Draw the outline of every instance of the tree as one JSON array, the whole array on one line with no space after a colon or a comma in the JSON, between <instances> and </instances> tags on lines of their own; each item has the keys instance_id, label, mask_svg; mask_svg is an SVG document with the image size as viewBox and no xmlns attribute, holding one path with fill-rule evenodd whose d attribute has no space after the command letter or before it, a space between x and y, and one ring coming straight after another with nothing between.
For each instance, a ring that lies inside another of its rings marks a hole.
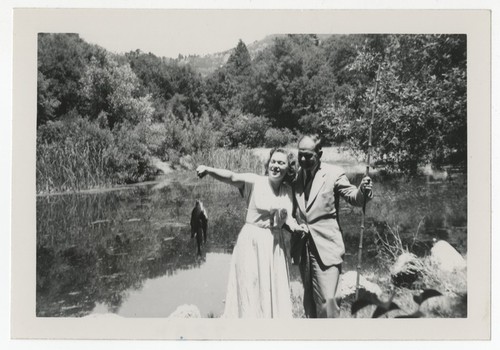
<instances>
[{"instance_id":1,"label":"tree","mask_svg":"<svg viewBox=\"0 0 500 350\"><path fill-rule=\"evenodd\" d=\"M40 33L38 36L38 66L37 105L37 126L45 124L48 120L57 120L74 109L78 109L81 101L80 94L81 88L80 81L82 73L92 57L98 60L102 59L104 55L104 50L96 46L90 45L81 39L78 34L54 34Z\"/></svg>"},{"instance_id":2,"label":"tree","mask_svg":"<svg viewBox=\"0 0 500 350\"><path fill-rule=\"evenodd\" d=\"M380 65L380 78L376 109L376 118L373 130L373 143L375 147L375 159L392 158L399 169L415 175L419 166L430 163L436 166L452 161L466 163L466 63L465 36L457 35L390 35L377 42L378 46L365 46L361 48L356 59L349 68L361 76L372 77L372 83L363 89L349 92L362 97L356 101L355 95L348 95L345 102L335 108L331 108L327 114L325 127L337 137L342 137L348 140L351 148L366 151L371 103L374 91L376 69ZM340 130L337 125L345 125Z\"/></svg>"},{"instance_id":3,"label":"tree","mask_svg":"<svg viewBox=\"0 0 500 350\"><path fill-rule=\"evenodd\" d=\"M55 85L51 79L45 77L45 76L42 72L38 71L37 88L37 125L39 126L44 124L49 121L56 119L57 115L57 108L61 105L61 101L58 99L57 92L53 90L55 90Z\"/></svg>"},{"instance_id":4,"label":"tree","mask_svg":"<svg viewBox=\"0 0 500 350\"><path fill-rule=\"evenodd\" d=\"M252 114L245 114L238 110L234 110L226 117L226 121L224 124L222 132L226 139L226 146L235 147L258 147L263 145L266 133L270 125L268 120L264 117L251 115Z\"/></svg>"},{"instance_id":5,"label":"tree","mask_svg":"<svg viewBox=\"0 0 500 350\"><path fill-rule=\"evenodd\" d=\"M233 53L229 57L226 67L227 71L234 76L238 78L244 76L248 76L251 72L251 58L247 48L243 41L240 39Z\"/></svg>"},{"instance_id":6,"label":"tree","mask_svg":"<svg viewBox=\"0 0 500 350\"><path fill-rule=\"evenodd\" d=\"M251 82L252 96L244 106L244 110L254 114L267 117L275 127L285 127L291 129L297 127L299 119L305 115L317 111L325 102L331 98L334 90L334 80L330 69L326 64L322 49L316 36L306 35L290 35L275 38L273 45L259 54L256 58L254 64L255 73Z\"/></svg>"},{"instance_id":7,"label":"tree","mask_svg":"<svg viewBox=\"0 0 500 350\"><path fill-rule=\"evenodd\" d=\"M138 95L139 80L135 75L128 64L119 65L109 54L103 64L92 58L90 63L86 68L81 80L83 101L83 109L86 115L91 119L95 119L104 113L107 117L109 127L113 128L116 124L124 121L128 121L135 124L142 120L147 120L151 118L153 110L149 95L143 96Z\"/></svg>"},{"instance_id":8,"label":"tree","mask_svg":"<svg viewBox=\"0 0 500 350\"><path fill-rule=\"evenodd\" d=\"M237 45L229 57L225 65L216 70L207 80L207 91L208 99L217 110L225 115L234 109L238 109L243 110L246 97L249 93L249 81L253 73L251 59L250 55L246 46L241 39Z\"/></svg>"},{"instance_id":9,"label":"tree","mask_svg":"<svg viewBox=\"0 0 500 350\"><path fill-rule=\"evenodd\" d=\"M190 65L180 65L176 63L168 65L169 74L172 78L172 85L174 94L183 95L183 104L189 114L197 118L201 117L202 114L208 103L205 91L205 84L200 74L194 71Z\"/></svg>"},{"instance_id":10,"label":"tree","mask_svg":"<svg viewBox=\"0 0 500 350\"><path fill-rule=\"evenodd\" d=\"M171 70L165 61L151 53L145 54L139 50L128 52L125 56L132 70L139 79L144 90L144 94L151 94L154 100L161 100L164 102L168 101L175 93L172 80Z\"/></svg>"}]
</instances>

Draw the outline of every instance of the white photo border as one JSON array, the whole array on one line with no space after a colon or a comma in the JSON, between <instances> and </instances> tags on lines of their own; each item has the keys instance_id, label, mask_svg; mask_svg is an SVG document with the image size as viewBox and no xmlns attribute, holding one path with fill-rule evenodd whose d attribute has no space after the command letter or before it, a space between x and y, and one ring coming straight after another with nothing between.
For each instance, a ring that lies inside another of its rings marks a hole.
<instances>
[{"instance_id":1,"label":"white photo border","mask_svg":"<svg viewBox=\"0 0 500 350\"><path fill-rule=\"evenodd\" d=\"M365 340L379 339L418 340L480 340L490 338L491 310L491 197L488 190L491 186L490 168L491 164L490 132L491 104L491 33L491 13L486 10L191 10L50 9L15 9L14 14L13 121L12 128L12 180L11 283L11 333L13 338L60 339L234 339L247 340L264 339L287 340ZM35 313L36 201L35 176L37 33L42 32L79 32L81 26L92 25L105 32L107 26L126 24L125 19L140 13L141 17L145 15L156 17L159 13L177 18L185 16L187 21L193 16L205 23L222 23L226 16L239 17L242 26L257 22L259 26L267 26L276 33L330 33L334 34L375 33L434 33L467 34L468 189L468 317L463 319L369 320L365 319L295 320L288 321L266 320L235 320L205 319L193 320L111 318L36 318Z\"/></svg>"}]
</instances>

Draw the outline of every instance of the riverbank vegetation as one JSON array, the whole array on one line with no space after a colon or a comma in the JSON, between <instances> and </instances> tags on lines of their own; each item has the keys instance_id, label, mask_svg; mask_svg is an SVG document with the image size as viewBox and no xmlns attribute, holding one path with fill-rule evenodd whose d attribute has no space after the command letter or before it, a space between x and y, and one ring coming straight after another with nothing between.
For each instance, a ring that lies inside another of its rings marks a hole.
<instances>
[{"instance_id":1,"label":"riverbank vegetation","mask_svg":"<svg viewBox=\"0 0 500 350\"><path fill-rule=\"evenodd\" d=\"M434 167L449 165L466 166L467 135L466 130L466 37L462 35L279 35L255 51L240 40L223 65L208 69L204 66L202 75L194 63L189 64L182 57L170 59L137 50L123 54L116 54L84 41L76 34L38 34L37 140L37 193L103 187L152 179L156 172L152 159L160 159L180 168L187 156L218 166L225 165L216 159L220 148L236 150L233 156L241 160L243 169L254 170L247 148L281 146L294 143L302 132L319 133L329 145L342 145L352 151L362 153L367 150L369 120L374 92L376 72L380 70L373 131L373 160L390 171L415 174L420 166L430 164Z\"/></svg>"}]
</instances>

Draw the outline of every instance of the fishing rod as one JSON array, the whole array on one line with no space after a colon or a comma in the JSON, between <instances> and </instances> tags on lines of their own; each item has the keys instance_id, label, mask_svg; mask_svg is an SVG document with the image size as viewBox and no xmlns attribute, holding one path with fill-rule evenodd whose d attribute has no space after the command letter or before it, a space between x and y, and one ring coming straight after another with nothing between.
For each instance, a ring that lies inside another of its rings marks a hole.
<instances>
[{"instance_id":1,"label":"fishing rod","mask_svg":"<svg viewBox=\"0 0 500 350\"><path fill-rule=\"evenodd\" d=\"M375 84L375 89L372 101L371 110L371 119L369 127L368 152L367 151L366 166L365 177L369 175L369 171L371 158L372 146L372 130L374 121L374 117L376 104L376 100L378 89L380 69L380 63L377 69ZM356 282L356 291L355 296L358 301L359 293L359 286L360 274L362 259L363 243L363 239L365 227L365 217L367 198L365 193L364 200L362 210L360 238L359 242L358 251L357 273ZM356 318L356 313L354 315Z\"/></svg>"}]
</instances>

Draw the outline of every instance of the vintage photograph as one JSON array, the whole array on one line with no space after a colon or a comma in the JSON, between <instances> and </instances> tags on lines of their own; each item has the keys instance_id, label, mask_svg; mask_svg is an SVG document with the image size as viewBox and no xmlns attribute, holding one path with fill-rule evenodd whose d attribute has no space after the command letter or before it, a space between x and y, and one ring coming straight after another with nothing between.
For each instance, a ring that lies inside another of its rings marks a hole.
<instances>
[{"instance_id":1,"label":"vintage photograph","mask_svg":"<svg viewBox=\"0 0 500 350\"><path fill-rule=\"evenodd\" d=\"M172 24L161 29L153 25L146 31L97 31L92 27L70 30L36 30L36 203L35 316L37 320L60 319L93 321L131 319L220 320L390 319L463 319L470 318L468 266L470 249L470 193L469 36L462 31L390 32L363 31L279 30L275 26L220 32L217 40L201 24L195 35L180 33L172 40ZM160 35L166 27L171 34Z\"/></svg>"},{"instance_id":2,"label":"vintage photograph","mask_svg":"<svg viewBox=\"0 0 500 350\"><path fill-rule=\"evenodd\" d=\"M173 58L138 49L119 54L89 41L77 33L39 33L38 38L37 123L37 317L86 316L103 312L128 317L467 317L467 142L466 35L363 35L271 34L247 44L241 40L225 51L202 55L180 52ZM290 260L292 244L296 250L296 266Z\"/></svg>"}]
</instances>

